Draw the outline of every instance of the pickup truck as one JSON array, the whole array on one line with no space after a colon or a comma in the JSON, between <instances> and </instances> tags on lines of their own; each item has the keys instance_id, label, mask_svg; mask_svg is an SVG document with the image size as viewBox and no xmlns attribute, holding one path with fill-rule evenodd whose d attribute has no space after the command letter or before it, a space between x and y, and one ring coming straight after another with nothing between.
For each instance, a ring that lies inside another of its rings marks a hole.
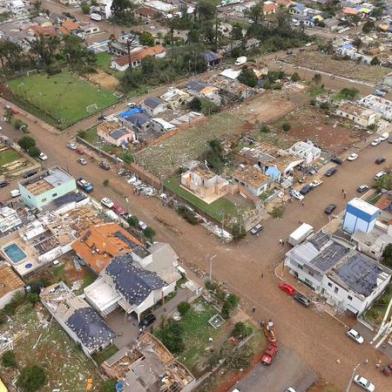
<instances>
[{"instance_id":1,"label":"pickup truck","mask_svg":"<svg viewBox=\"0 0 392 392\"><path fill-rule=\"evenodd\" d=\"M267 347L263 353L261 359L261 363L266 366L270 366L278 352L278 348L276 343L268 343Z\"/></svg>"},{"instance_id":2,"label":"pickup truck","mask_svg":"<svg viewBox=\"0 0 392 392\"><path fill-rule=\"evenodd\" d=\"M92 192L94 188L92 184L86 180L80 177L81 178L78 178L76 182L77 182L78 187L80 188L87 193L91 193Z\"/></svg>"}]
</instances>

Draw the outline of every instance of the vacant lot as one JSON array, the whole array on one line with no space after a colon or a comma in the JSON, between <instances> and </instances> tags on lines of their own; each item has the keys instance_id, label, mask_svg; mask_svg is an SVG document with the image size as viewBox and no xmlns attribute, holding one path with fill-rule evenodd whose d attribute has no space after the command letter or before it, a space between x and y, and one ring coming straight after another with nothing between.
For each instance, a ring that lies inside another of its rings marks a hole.
<instances>
[{"instance_id":1,"label":"vacant lot","mask_svg":"<svg viewBox=\"0 0 392 392\"><path fill-rule=\"evenodd\" d=\"M306 51L302 52L298 52L295 56L287 56L284 60L296 65L322 71L352 79L356 79L376 83L378 82L391 71L387 68L378 66L370 66L363 64L359 64L353 61L347 60L335 60L330 56L317 51Z\"/></svg>"},{"instance_id":2,"label":"vacant lot","mask_svg":"<svg viewBox=\"0 0 392 392\"><path fill-rule=\"evenodd\" d=\"M10 149L6 149L2 151L0 151L0 167L15 161L22 157L14 150Z\"/></svg>"},{"instance_id":3,"label":"vacant lot","mask_svg":"<svg viewBox=\"0 0 392 392\"><path fill-rule=\"evenodd\" d=\"M86 117L103 109L117 102L118 98L110 91L99 88L84 80L68 72L64 72L56 75L50 76L46 74L36 74L15 79L8 82L9 87L14 96L16 102L29 111L62 130Z\"/></svg>"},{"instance_id":4,"label":"vacant lot","mask_svg":"<svg viewBox=\"0 0 392 392\"><path fill-rule=\"evenodd\" d=\"M61 328L39 304L36 310L28 303L19 307L16 313L7 323L2 325L0 329L2 335L16 338L14 345L14 350L19 369L25 366L38 365L44 368L49 382L39 391L50 392L57 388L64 392L84 392L88 379L91 375L94 381L94 391L100 391L102 381L93 364ZM17 375L16 370L1 368L2 379L10 386Z\"/></svg>"},{"instance_id":5,"label":"vacant lot","mask_svg":"<svg viewBox=\"0 0 392 392\"><path fill-rule=\"evenodd\" d=\"M196 125L188 129L180 130L176 134L160 143L149 146L137 154L136 162L158 177L167 177L173 174L181 165L190 160L198 159L203 152L207 149L207 142L213 139L250 132L261 123L266 122L274 121L288 113L295 108L294 104L280 96L281 93L269 92L246 102L234 108L209 117Z\"/></svg>"}]
</instances>

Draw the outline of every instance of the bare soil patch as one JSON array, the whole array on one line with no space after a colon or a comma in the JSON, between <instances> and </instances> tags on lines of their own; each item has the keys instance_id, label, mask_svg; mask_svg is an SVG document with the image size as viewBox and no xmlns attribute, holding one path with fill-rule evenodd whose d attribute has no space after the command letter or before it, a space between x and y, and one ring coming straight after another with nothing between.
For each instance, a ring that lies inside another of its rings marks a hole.
<instances>
[{"instance_id":1,"label":"bare soil patch","mask_svg":"<svg viewBox=\"0 0 392 392\"><path fill-rule=\"evenodd\" d=\"M98 70L97 73L92 74L88 74L86 77L89 81L103 88L111 90L116 90L119 84L119 80L113 76L108 74L105 72Z\"/></svg>"}]
</instances>

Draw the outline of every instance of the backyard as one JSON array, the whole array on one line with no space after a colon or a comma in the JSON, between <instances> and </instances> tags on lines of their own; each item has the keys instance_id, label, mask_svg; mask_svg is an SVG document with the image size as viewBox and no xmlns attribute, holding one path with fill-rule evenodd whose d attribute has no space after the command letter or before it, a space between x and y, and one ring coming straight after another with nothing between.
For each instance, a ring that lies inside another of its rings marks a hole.
<instances>
[{"instance_id":1,"label":"backyard","mask_svg":"<svg viewBox=\"0 0 392 392\"><path fill-rule=\"evenodd\" d=\"M364 319L373 325L377 326L381 324L383 318L389 303L392 298L392 284L389 284L384 292L373 304L364 314Z\"/></svg>"},{"instance_id":2,"label":"backyard","mask_svg":"<svg viewBox=\"0 0 392 392\"><path fill-rule=\"evenodd\" d=\"M20 154L14 150L10 149L6 149L2 151L0 151L0 167L15 161L22 157L20 155Z\"/></svg>"},{"instance_id":3,"label":"backyard","mask_svg":"<svg viewBox=\"0 0 392 392\"><path fill-rule=\"evenodd\" d=\"M68 72L64 72L50 76L46 74L35 74L18 78L8 82L8 86L12 93L16 102L26 109L44 120L61 129L64 129L77 122L116 103L119 99L110 91L99 88L88 82Z\"/></svg>"},{"instance_id":4,"label":"backyard","mask_svg":"<svg viewBox=\"0 0 392 392\"><path fill-rule=\"evenodd\" d=\"M178 176L174 176L166 180L165 184L166 188L174 193L179 197L190 204L192 206L199 211L207 215L213 219L218 222L229 221L231 217L236 217L241 213L231 201L224 197L221 198L209 204L206 203L196 196L186 190L180 186L180 180Z\"/></svg>"},{"instance_id":5,"label":"backyard","mask_svg":"<svg viewBox=\"0 0 392 392\"><path fill-rule=\"evenodd\" d=\"M14 341L14 351L18 368L26 366L37 365L44 368L47 376L47 383L39 391L44 392L51 392L57 389L63 392L85 392L88 378L92 377L94 384L93 391L101 391L102 380L91 360L87 358L81 350L49 315L45 309L39 304L34 308L30 303L24 303L8 321L0 327L1 336L13 337ZM11 385L17 375L16 369L1 367L2 378L7 385Z\"/></svg>"}]
</instances>

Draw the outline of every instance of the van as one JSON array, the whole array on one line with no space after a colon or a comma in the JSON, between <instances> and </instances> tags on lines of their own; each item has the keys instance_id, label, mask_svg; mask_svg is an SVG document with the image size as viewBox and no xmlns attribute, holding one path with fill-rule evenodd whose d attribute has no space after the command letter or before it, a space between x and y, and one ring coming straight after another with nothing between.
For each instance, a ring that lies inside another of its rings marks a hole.
<instances>
[{"instance_id":1,"label":"van","mask_svg":"<svg viewBox=\"0 0 392 392\"><path fill-rule=\"evenodd\" d=\"M379 172L374 176L374 180L378 181L379 180L386 175L386 172L385 171L381 171Z\"/></svg>"},{"instance_id":2,"label":"van","mask_svg":"<svg viewBox=\"0 0 392 392\"><path fill-rule=\"evenodd\" d=\"M19 197L20 195L20 191L17 189L13 189L15 190L11 190L10 193L10 194L12 198Z\"/></svg>"}]
</instances>

